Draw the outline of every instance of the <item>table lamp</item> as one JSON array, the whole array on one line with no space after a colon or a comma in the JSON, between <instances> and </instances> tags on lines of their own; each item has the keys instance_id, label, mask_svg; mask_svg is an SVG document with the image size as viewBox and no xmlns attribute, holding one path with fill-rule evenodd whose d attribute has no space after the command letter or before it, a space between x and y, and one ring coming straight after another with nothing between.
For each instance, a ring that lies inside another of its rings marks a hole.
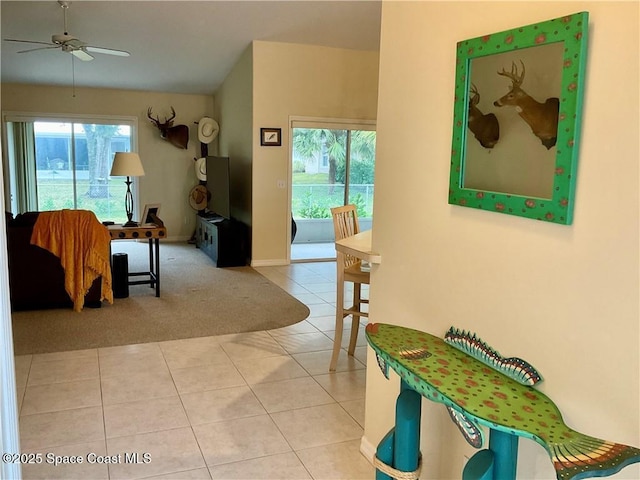
<instances>
[{"instance_id":1,"label":"table lamp","mask_svg":"<svg viewBox=\"0 0 640 480\"><path fill-rule=\"evenodd\" d=\"M135 176L144 176L144 170L139 156L137 153L127 152L116 152L114 158L110 174L110 176L126 176L127 191L125 195L125 207L128 220L124 225L124 227L134 227L138 226L138 223L132 221L133 211L133 196L130 187L132 182L130 177Z\"/></svg>"}]
</instances>

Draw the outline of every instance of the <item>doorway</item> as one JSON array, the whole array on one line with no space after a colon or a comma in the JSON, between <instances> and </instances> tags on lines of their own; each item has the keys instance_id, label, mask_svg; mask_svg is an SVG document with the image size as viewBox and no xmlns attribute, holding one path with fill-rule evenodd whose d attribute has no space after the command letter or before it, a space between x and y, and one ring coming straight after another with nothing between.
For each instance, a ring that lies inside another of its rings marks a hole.
<instances>
[{"instance_id":1,"label":"doorway","mask_svg":"<svg viewBox=\"0 0 640 480\"><path fill-rule=\"evenodd\" d=\"M371 229L374 191L375 153L376 137L375 124L363 122L308 120L292 120L291 125L291 187L292 241L290 253L290 261L324 261L335 260L334 237L331 208L351 203L356 204L361 230Z\"/></svg>"}]
</instances>

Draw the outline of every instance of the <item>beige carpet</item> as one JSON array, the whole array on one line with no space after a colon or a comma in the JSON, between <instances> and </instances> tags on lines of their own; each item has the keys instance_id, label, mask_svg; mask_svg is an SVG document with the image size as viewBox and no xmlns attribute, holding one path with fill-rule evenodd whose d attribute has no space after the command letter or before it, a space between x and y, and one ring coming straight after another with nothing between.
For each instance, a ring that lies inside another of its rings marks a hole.
<instances>
[{"instance_id":1,"label":"beige carpet","mask_svg":"<svg viewBox=\"0 0 640 480\"><path fill-rule=\"evenodd\" d=\"M104 347L281 328L301 321L309 315L309 308L249 267L216 268L211 260L192 244L164 242L160 246L161 296L156 299L154 290L148 285L129 286L129 298L115 299L113 305L104 302L101 309L86 308L79 313L64 309L16 312L12 316L15 355L53 352ZM148 270L148 244L120 241L113 243L113 252L124 252L128 254L130 272Z\"/></svg>"}]
</instances>

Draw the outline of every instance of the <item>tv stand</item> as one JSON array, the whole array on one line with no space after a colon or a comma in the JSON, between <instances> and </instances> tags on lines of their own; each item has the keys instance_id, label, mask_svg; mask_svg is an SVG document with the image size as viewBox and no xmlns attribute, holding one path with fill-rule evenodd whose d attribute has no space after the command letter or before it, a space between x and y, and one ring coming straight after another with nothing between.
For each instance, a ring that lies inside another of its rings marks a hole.
<instances>
[{"instance_id":1,"label":"tv stand","mask_svg":"<svg viewBox=\"0 0 640 480\"><path fill-rule=\"evenodd\" d=\"M233 219L226 219L220 216L213 214L208 214L205 216L197 216L196 239L196 247L199 248L213 260L217 267L223 267L242 266L246 265L246 246L247 238L245 225L238 221Z\"/></svg>"},{"instance_id":2,"label":"tv stand","mask_svg":"<svg viewBox=\"0 0 640 480\"><path fill-rule=\"evenodd\" d=\"M221 221L225 219L224 217L217 214L213 212L207 212L200 215L203 219L204 218L209 221Z\"/></svg>"}]
</instances>

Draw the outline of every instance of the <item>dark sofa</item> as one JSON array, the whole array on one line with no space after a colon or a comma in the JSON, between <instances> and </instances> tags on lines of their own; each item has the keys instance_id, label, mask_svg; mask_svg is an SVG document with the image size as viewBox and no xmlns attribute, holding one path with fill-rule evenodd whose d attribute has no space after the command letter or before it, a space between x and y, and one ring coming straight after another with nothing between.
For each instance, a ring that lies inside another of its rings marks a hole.
<instances>
[{"instance_id":1,"label":"dark sofa","mask_svg":"<svg viewBox=\"0 0 640 480\"><path fill-rule=\"evenodd\" d=\"M30 243L33 227L38 216L38 212L28 212L14 217L9 213L5 213L7 237L9 276L11 307L13 311L58 308L73 308L73 303L66 291L64 285L65 278L63 269L59 258L47 251ZM85 297L85 307L96 308L101 307L101 277L97 277Z\"/></svg>"}]
</instances>

